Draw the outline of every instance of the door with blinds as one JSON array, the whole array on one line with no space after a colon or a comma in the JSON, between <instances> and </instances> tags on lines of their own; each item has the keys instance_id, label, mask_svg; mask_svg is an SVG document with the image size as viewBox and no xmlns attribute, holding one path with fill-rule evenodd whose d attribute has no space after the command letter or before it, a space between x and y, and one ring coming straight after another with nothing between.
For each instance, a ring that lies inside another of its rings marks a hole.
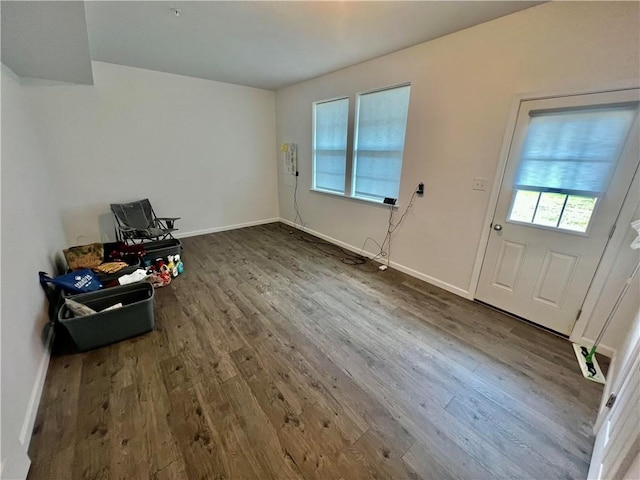
<instances>
[{"instance_id":1,"label":"door with blinds","mask_svg":"<svg viewBox=\"0 0 640 480\"><path fill-rule=\"evenodd\" d=\"M638 143L638 121L639 89L525 101L521 102L476 293L477 299L565 335L571 332L610 236L638 165L640 155Z\"/></svg>"}]
</instances>

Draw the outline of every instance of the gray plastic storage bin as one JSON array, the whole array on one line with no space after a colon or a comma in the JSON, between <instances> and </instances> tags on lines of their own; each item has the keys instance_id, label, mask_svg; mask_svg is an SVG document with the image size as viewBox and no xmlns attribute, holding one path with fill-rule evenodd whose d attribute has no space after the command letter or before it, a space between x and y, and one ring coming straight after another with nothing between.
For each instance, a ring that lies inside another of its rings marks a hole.
<instances>
[{"instance_id":1,"label":"gray plastic storage bin","mask_svg":"<svg viewBox=\"0 0 640 480\"><path fill-rule=\"evenodd\" d=\"M58 321L66 327L78 350L85 351L113 343L151 331L154 326L154 307L153 303L154 291L152 285L146 282L141 282L73 296L73 300L84 304L99 312L92 315L77 317L64 304L58 313ZM104 312L99 311L118 303L123 303L122 307Z\"/></svg>"},{"instance_id":2,"label":"gray plastic storage bin","mask_svg":"<svg viewBox=\"0 0 640 480\"><path fill-rule=\"evenodd\" d=\"M167 240L162 240L158 241L146 242L143 245L146 251L143 261L148 261L152 263L158 258L162 258L166 260L167 256L179 254L181 253L181 242L177 239L169 239Z\"/></svg>"}]
</instances>

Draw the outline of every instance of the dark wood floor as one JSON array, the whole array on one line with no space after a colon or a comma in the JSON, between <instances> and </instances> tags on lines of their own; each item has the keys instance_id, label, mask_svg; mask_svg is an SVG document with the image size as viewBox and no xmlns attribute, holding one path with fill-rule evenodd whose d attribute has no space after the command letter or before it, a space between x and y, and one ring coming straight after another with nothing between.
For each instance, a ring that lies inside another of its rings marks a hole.
<instances>
[{"instance_id":1,"label":"dark wood floor","mask_svg":"<svg viewBox=\"0 0 640 480\"><path fill-rule=\"evenodd\" d=\"M471 478L586 478L593 441L591 429L602 388L582 378L568 341L392 270L380 273L373 264L346 265L339 248L302 241L298 233L290 234L281 223L183 239L186 274L156 293L156 330L144 336L83 354L56 355L52 358L31 444L31 479L257 479Z\"/></svg>"}]
</instances>

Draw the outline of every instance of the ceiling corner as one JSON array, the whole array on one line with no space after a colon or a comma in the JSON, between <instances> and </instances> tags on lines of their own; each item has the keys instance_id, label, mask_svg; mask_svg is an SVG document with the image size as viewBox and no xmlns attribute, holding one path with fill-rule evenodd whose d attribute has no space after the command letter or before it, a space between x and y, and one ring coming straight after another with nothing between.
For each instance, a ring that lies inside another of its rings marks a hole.
<instances>
[{"instance_id":1,"label":"ceiling corner","mask_svg":"<svg viewBox=\"0 0 640 480\"><path fill-rule=\"evenodd\" d=\"M1 13L1 61L19 76L82 84L93 85L93 74L88 39L84 2L80 1L2 1L0 5Z\"/></svg>"}]
</instances>

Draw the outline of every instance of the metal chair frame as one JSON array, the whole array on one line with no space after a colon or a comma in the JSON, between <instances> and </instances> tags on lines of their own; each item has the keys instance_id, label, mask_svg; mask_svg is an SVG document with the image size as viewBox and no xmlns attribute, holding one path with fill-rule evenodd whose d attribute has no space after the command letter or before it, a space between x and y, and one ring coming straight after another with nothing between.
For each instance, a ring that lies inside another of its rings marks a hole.
<instances>
[{"instance_id":1,"label":"metal chair frame","mask_svg":"<svg viewBox=\"0 0 640 480\"><path fill-rule=\"evenodd\" d=\"M118 241L131 244L142 243L146 241L159 240L175 237L171 234L179 229L174 227L175 221L180 219L180 217L158 217L152 207L149 199L143 199L138 201L121 204L111 204L110 207L115 220L115 230Z\"/></svg>"}]
</instances>

